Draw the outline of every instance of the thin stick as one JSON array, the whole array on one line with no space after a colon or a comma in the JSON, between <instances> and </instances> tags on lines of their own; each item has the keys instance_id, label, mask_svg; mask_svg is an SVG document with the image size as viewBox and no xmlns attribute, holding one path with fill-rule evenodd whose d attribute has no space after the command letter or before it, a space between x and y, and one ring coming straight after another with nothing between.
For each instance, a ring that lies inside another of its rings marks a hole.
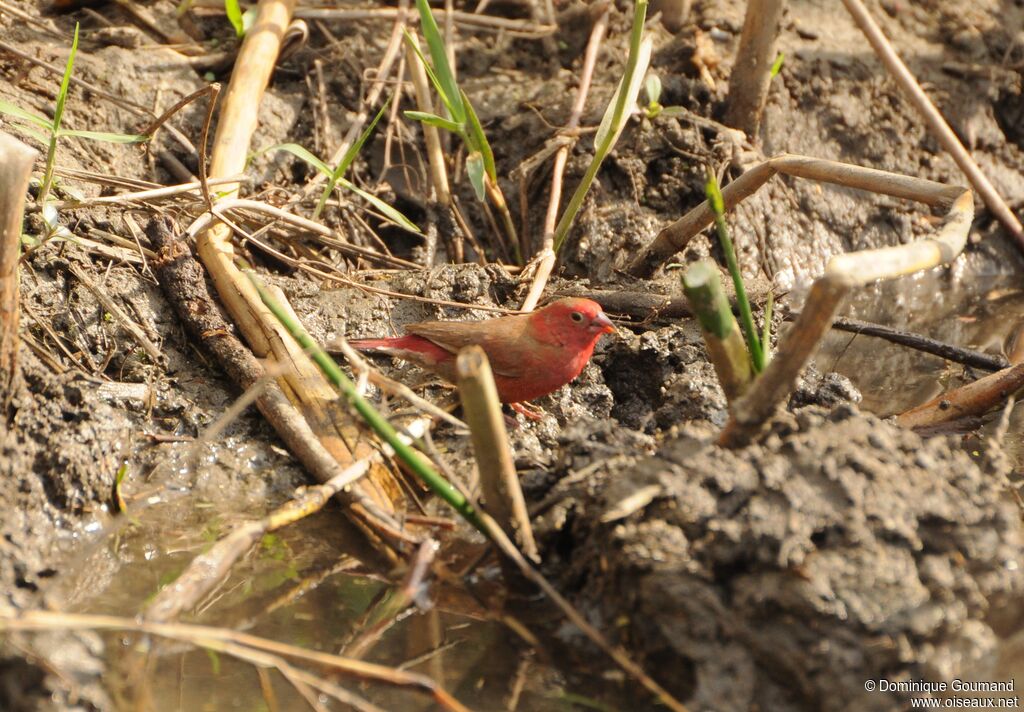
<instances>
[{"instance_id":1,"label":"thin stick","mask_svg":"<svg viewBox=\"0 0 1024 712\"><path fill-rule=\"evenodd\" d=\"M992 355L942 342L922 335L872 323L844 317L837 317L832 324L832 329L881 338L890 342L961 364L990 371L999 371L1011 365L1003 356Z\"/></svg>"},{"instance_id":2,"label":"thin stick","mask_svg":"<svg viewBox=\"0 0 1024 712\"><path fill-rule=\"evenodd\" d=\"M402 0L398 8L390 11L394 20L391 36L376 70L374 81L361 105L359 112L349 127L344 139L327 163L332 166L336 166L361 133L370 115L370 111L378 102L397 58L400 54L407 14L408 0ZM327 177L318 170L301 190L299 201L307 199Z\"/></svg>"},{"instance_id":3,"label":"thin stick","mask_svg":"<svg viewBox=\"0 0 1024 712\"><path fill-rule=\"evenodd\" d=\"M525 37L543 37L553 34L558 28L554 25L543 25L527 21L478 14L455 10L450 12L451 19L458 24L486 29L509 31ZM348 10L325 8L298 8L295 13L298 18L331 21L384 20L396 18L399 12L394 9L388 8L358 10Z\"/></svg>"},{"instance_id":4,"label":"thin stick","mask_svg":"<svg viewBox=\"0 0 1024 712\"><path fill-rule=\"evenodd\" d=\"M904 91L931 131L957 164L977 191L985 204L1002 224L1008 229L1020 248L1024 250L1024 228L952 130L893 48L860 0L843 0L844 4L858 26L865 35L883 64Z\"/></svg>"},{"instance_id":5,"label":"thin stick","mask_svg":"<svg viewBox=\"0 0 1024 712\"><path fill-rule=\"evenodd\" d=\"M251 651L262 651L334 670L361 680L368 680L400 688L408 688L427 693L444 709L456 712L470 711L428 677L375 664L302 648L230 629L182 623L155 623L114 616L63 613L37 610L19 611L7 606L0 606L0 630L9 631L100 630L117 630L140 633L188 642L200 647L227 650L224 645L240 646ZM237 647L229 650L232 655Z\"/></svg>"},{"instance_id":6,"label":"thin stick","mask_svg":"<svg viewBox=\"0 0 1024 712\"><path fill-rule=\"evenodd\" d=\"M142 348L154 363L160 363L164 360L162 352L148 337L139 325L135 323L113 299L106 290L102 288L94 281L80 268L70 263L68 268L72 275L90 291L103 308L107 312L125 329Z\"/></svg>"},{"instance_id":7,"label":"thin stick","mask_svg":"<svg viewBox=\"0 0 1024 712\"><path fill-rule=\"evenodd\" d=\"M572 137L572 142L567 141L561 145L555 155L552 173L550 196L543 229L543 244L533 261L536 266L532 283L520 309L525 312L532 311L536 306L550 277L556 261L554 249L554 236L560 205L565 169L570 149L578 136L577 131L589 92L600 45L607 28L611 5L608 4L593 26L585 52L576 98L566 125L561 133L567 138Z\"/></svg>"},{"instance_id":8,"label":"thin stick","mask_svg":"<svg viewBox=\"0 0 1024 712\"><path fill-rule=\"evenodd\" d=\"M86 208L104 204L122 205L127 202L137 201L142 202L171 197L202 190L202 184L199 180L187 183L120 194L94 197L77 200L49 201L47 204L59 210L68 210ZM208 185L213 186L228 184L235 184L248 180L245 176L237 175L208 180ZM30 210L38 211L41 207L33 205Z\"/></svg>"},{"instance_id":9,"label":"thin stick","mask_svg":"<svg viewBox=\"0 0 1024 712\"><path fill-rule=\"evenodd\" d=\"M517 542L521 551L535 563L540 560L529 516L516 470L495 383L486 354L480 346L471 346L461 350L456 359L456 372L465 418L470 428L474 453L481 481L485 503L488 509L510 537Z\"/></svg>"},{"instance_id":10,"label":"thin stick","mask_svg":"<svg viewBox=\"0 0 1024 712\"><path fill-rule=\"evenodd\" d=\"M25 201L32 169L37 156L37 152L6 133L0 133L0 391L8 393L16 378L19 318L19 286L18 269ZM5 414L0 414L0 418L6 418Z\"/></svg>"},{"instance_id":11,"label":"thin stick","mask_svg":"<svg viewBox=\"0 0 1024 712\"><path fill-rule=\"evenodd\" d=\"M451 197L446 166L437 127L421 121L420 125L424 135L431 181L437 202L446 209L450 208ZM412 81L418 111L435 114L431 93L431 88L425 67L419 60L416 50L419 46L418 36L410 34L406 41L414 46L407 46L407 63Z\"/></svg>"},{"instance_id":12,"label":"thin stick","mask_svg":"<svg viewBox=\"0 0 1024 712\"><path fill-rule=\"evenodd\" d=\"M744 132L752 141L756 138L771 79L771 70L775 52L775 47L785 4L784 0L749 0L736 59L730 76L725 123Z\"/></svg>"},{"instance_id":13,"label":"thin stick","mask_svg":"<svg viewBox=\"0 0 1024 712\"><path fill-rule=\"evenodd\" d=\"M960 388L942 394L928 402L907 411L897 416L896 420L899 425L909 428L927 428L971 416L979 416L995 408L1024 388L1024 364L1018 364L989 375Z\"/></svg>"}]
</instances>

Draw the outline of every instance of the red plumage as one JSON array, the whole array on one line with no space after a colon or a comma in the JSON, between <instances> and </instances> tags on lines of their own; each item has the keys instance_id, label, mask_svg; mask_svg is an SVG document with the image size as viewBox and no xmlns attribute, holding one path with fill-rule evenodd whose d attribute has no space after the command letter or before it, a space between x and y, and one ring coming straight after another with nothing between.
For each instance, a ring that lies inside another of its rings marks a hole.
<instances>
[{"instance_id":1,"label":"red plumage","mask_svg":"<svg viewBox=\"0 0 1024 712\"><path fill-rule=\"evenodd\" d=\"M500 400L507 403L518 403L531 400L552 392L576 378L589 360L597 342L603 334L613 332L614 328L598 304L588 299L564 297L534 312L473 322L434 321L410 324L405 327L406 335L392 338L351 340L350 345L359 350L385 353L414 363L455 383L455 359L460 349L470 345L480 345L487 354L494 376Z\"/></svg>"}]
</instances>

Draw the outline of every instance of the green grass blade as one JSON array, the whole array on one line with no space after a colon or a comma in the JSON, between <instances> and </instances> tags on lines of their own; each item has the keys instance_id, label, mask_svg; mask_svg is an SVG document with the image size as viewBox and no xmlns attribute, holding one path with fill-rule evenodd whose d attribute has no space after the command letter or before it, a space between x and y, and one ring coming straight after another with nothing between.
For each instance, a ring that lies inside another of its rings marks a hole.
<instances>
[{"instance_id":1,"label":"green grass blade","mask_svg":"<svg viewBox=\"0 0 1024 712\"><path fill-rule=\"evenodd\" d=\"M487 175L493 182L497 183L496 169L493 152L485 135L482 126L476 113L464 92L460 93L466 113L469 140L471 150L480 152Z\"/></svg>"},{"instance_id":2,"label":"green grass blade","mask_svg":"<svg viewBox=\"0 0 1024 712\"><path fill-rule=\"evenodd\" d=\"M8 102L0 100L0 113L15 117L36 125L49 131L52 131L52 121L43 117L39 116Z\"/></svg>"},{"instance_id":3,"label":"green grass blade","mask_svg":"<svg viewBox=\"0 0 1024 712\"><path fill-rule=\"evenodd\" d=\"M333 176L333 172L329 165L313 154L303 146L293 143L283 143L269 147L258 152L260 154L272 151L285 151L304 161L314 167L329 178Z\"/></svg>"},{"instance_id":4,"label":"green grass blade","mask_svg":"<svg viewBox=\"0 0 1024 712\"><path fill-rule=\"evenodd\" d=\"M251 270L245 270L264 303L327 377L338 389L344 398L365 421L375 433L391 446L397 456L436 494L451 506L471 524L486 535L487 530L470 501L439 473L424 455L404 442L390 423L366 400L359 394L353 382L343 373L339 367L309 335L265 289Z\"/></svg>"},{"instance_id":5,"label":"green grass blade","mask_svg":"<svg viewBox=\"0 0 1024 712\"><path fill-rule=\"evenodd\" d=\"M467 176L475 192L477 199L482 202L485 198L485 178L486 170L483 157L479 151L474 151L467 156L465 161Z\"/></svg>"},{"instance_id":6,"label":"green grass blade","mask_svg":"<svg viewBox=\"0 0 1024 712\"><path fill-rule=\"evenodd\" d=\"M774 293L769 289L764 312L764 320L761 339L761 344L764 355L765 366L767 366L771 359L771 333L774 303Z\"/></svg>"},{"instance_id":7,"label":"green grass blade","mask_svg":"<svg viewBox=\"0 0 1024 712\"><path fill-rule=\"evenodd\" d=\"M643 41L643 31L648 4L648 0L636 0L630 42L630 50L622 80L602 120L595 142L595 154L583 178L570 199L555 229L553 249L557 255L562 246L604 159L614 146L628 117L626 112L627 98L633 93L631 107L634 103L649 63L652 43Z\"/></svg>"},{"instance_id":8,"label":"green grass blade","mask_svg":"<svg viewBox=\"0 0 1024 712\"><path fill-rule=\"evenodd\" d=\"M347 150L331 173L312 216L314 220L318 219L324 208L328 199L333 192L339 180L347 170L358 154L389 106L390 102L390 97L383 105L370 123L351 146Z\"/></svg>"},{"instance_id":9,"label":"green grass blade","mask_svg":"<svg viewBox=\"0 0 1024 712\"><path fill-rule=\"evenodd\" d=\"M465 123L466 115L462 103L459 89L449 62L444 41L427 0L415 0L421 21L421 29L427 44L438 80L443 90L443 94L448 96L450 103L449 109L453 118L459 123Z\"/></svg>"},{"instance_id":10,"label":"green grass blade","mask_svg":"<svg viewBox=\"0 0 1024 712\"><path fill-rule=\"evenodd\" d=\"M706 193L709 204L714 214L717 232L734 285L741 319L741 323L747 342L754 371L759 374L765 369L764 352L755 326L749 301L738 265L735 249L729 234L724 218L724 201L719 188L717 180L709 166L707 172Z\"/></svg>"},{"instance_id":11,"label":"green grass blade","mask_svg":"<svg viewBox=\"0 0 1024 712\"><path fill-rule=\"evenodd\" d=\"M334 177L342 177L359 153L390 105L391 100L390 96L384 103L371 122L352 145L348 149L339 162L334 171Z\"/></svg>"},{"instance_id":12,"label":"green grass blade","mask_svg":"<svg viewBox=\"0 0 1024 712\"><path fill-rule=\"evenodd\" d=\"M396 224L409 231L420 234L421 232L417 225L395 208L371 193L360 188L344 178L339 178L338 184L363 198Z\"/></svg>"},{"instance_id":13,"label":"green grass blade","mask_svg":"<svg viewBox=\"0 0 1024 712\"><path fill-rule=\"evenodd\" d=\"M62 129L57 132L59 136L70 136L111 143L122 144L129 144L147 142L151 137L147 135L123 134L82 130L74 130Z\"/></svg>"},{"instance_id":14,"label":"green grass blade","mask_svg":"<svg viewBox=\"0 0 1024 712\"><path fill-rule=\"evenodd\" d=\"M12 124L19 132L35 139L45 146L51 139L51 133L43 133L24 125L18 124Z\"/></svg>"},{"instance_id":15,"label":"green grass blade","mask_svg":"<svg viewBox=\"0 0 1024 712\"><path fill-rule=\"evenodd\" d=\"M427 72L428 77L449 113L454 118L456 118L456 123L460 124L464 123L464 119L457 119L461 112L457 110L452 102L451 98L446 95L445 90L438 77L422 52L420 48L408 30L404 30L406 42L412 49Z\"/></svg>"},{"instance_id":16,"label":"green grass blade","mask_svg":"<svg viewBox=\"0 0 1024 712\"><path fill-rule=\"evenodd\" d=\"M40 188L38 200L40 205L45 205L52 184L56 158L57 143L72 74L74 61L77 52L79 36L79 26L76 22L72 45L66 64L57 98L53 119L49 127L50 134L44 173Z\"/></svg>"},{"instance_id":17,"label":"green grass blade","mask_svg":"<svg viewBox=\"0 0 1024 712\"><path fill-rule=\"evenodd\" d=\"M235 30L238 37L242 37L245 32L243 18L243 14L239 5L238 0L224 0L225 10L227 18Z\"/></svg>"},{"instance_id":18,"label":"green grass blade","mask_svg":"<svg viewBox=\"0 0 1024 712\"><path fill-rule=\"evenodd\" d=\"M457 134L461 134L463 130L463 126L455 122L432 113L411 110L407 110L402 112L406 118L420 122L444 130Z\"/></svg>"},{"instance_id":19,"label":"green grass blade","mask_svg":"<svg viewBox=\"0 0 1024 712\"><path fill-rule=\"evenodd\" d=\"M66 63L65 69L57 98L54 115L52 123L52 129L55 133L59 131L69 90L70 81L75 57L77 53L79 37L79 26L76 22L71 50Z\"/></svg>"}]
</instances>

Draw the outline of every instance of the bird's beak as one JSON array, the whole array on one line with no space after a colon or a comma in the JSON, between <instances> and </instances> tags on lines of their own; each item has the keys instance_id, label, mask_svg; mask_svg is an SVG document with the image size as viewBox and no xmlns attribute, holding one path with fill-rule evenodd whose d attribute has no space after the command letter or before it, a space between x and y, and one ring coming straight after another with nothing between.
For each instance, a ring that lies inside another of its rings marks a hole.
<instances>
[{"instance_id":1,"label":"bird's beak","mask_svg":"<svg viewBox=\"0 0 1024 712\"><path fill-rule=\"evenodd\" d=\"M593 320L592 325L600 327L600 333L614 333L616 330L610 319L601 311Z\"/></svg>"}]
</instances>

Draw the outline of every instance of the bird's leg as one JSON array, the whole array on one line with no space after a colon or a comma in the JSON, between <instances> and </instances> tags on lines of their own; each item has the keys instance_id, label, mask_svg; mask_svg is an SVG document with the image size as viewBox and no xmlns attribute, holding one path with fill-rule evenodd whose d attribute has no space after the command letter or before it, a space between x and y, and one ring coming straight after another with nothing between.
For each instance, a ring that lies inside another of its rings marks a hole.
<instances>
[{"instance_id":1,"label":"bird's leg","mask_svg":"<svg viewBox=\"0 0 1024 712\"><path fill-rule=\"evenodd\" d=\"M538 408L532 408L525 403L521 402L508 403L512 409L518 413L531 420L538 421L542 420L545 414L544 412Z\"/></svg>"}]
</instances>

